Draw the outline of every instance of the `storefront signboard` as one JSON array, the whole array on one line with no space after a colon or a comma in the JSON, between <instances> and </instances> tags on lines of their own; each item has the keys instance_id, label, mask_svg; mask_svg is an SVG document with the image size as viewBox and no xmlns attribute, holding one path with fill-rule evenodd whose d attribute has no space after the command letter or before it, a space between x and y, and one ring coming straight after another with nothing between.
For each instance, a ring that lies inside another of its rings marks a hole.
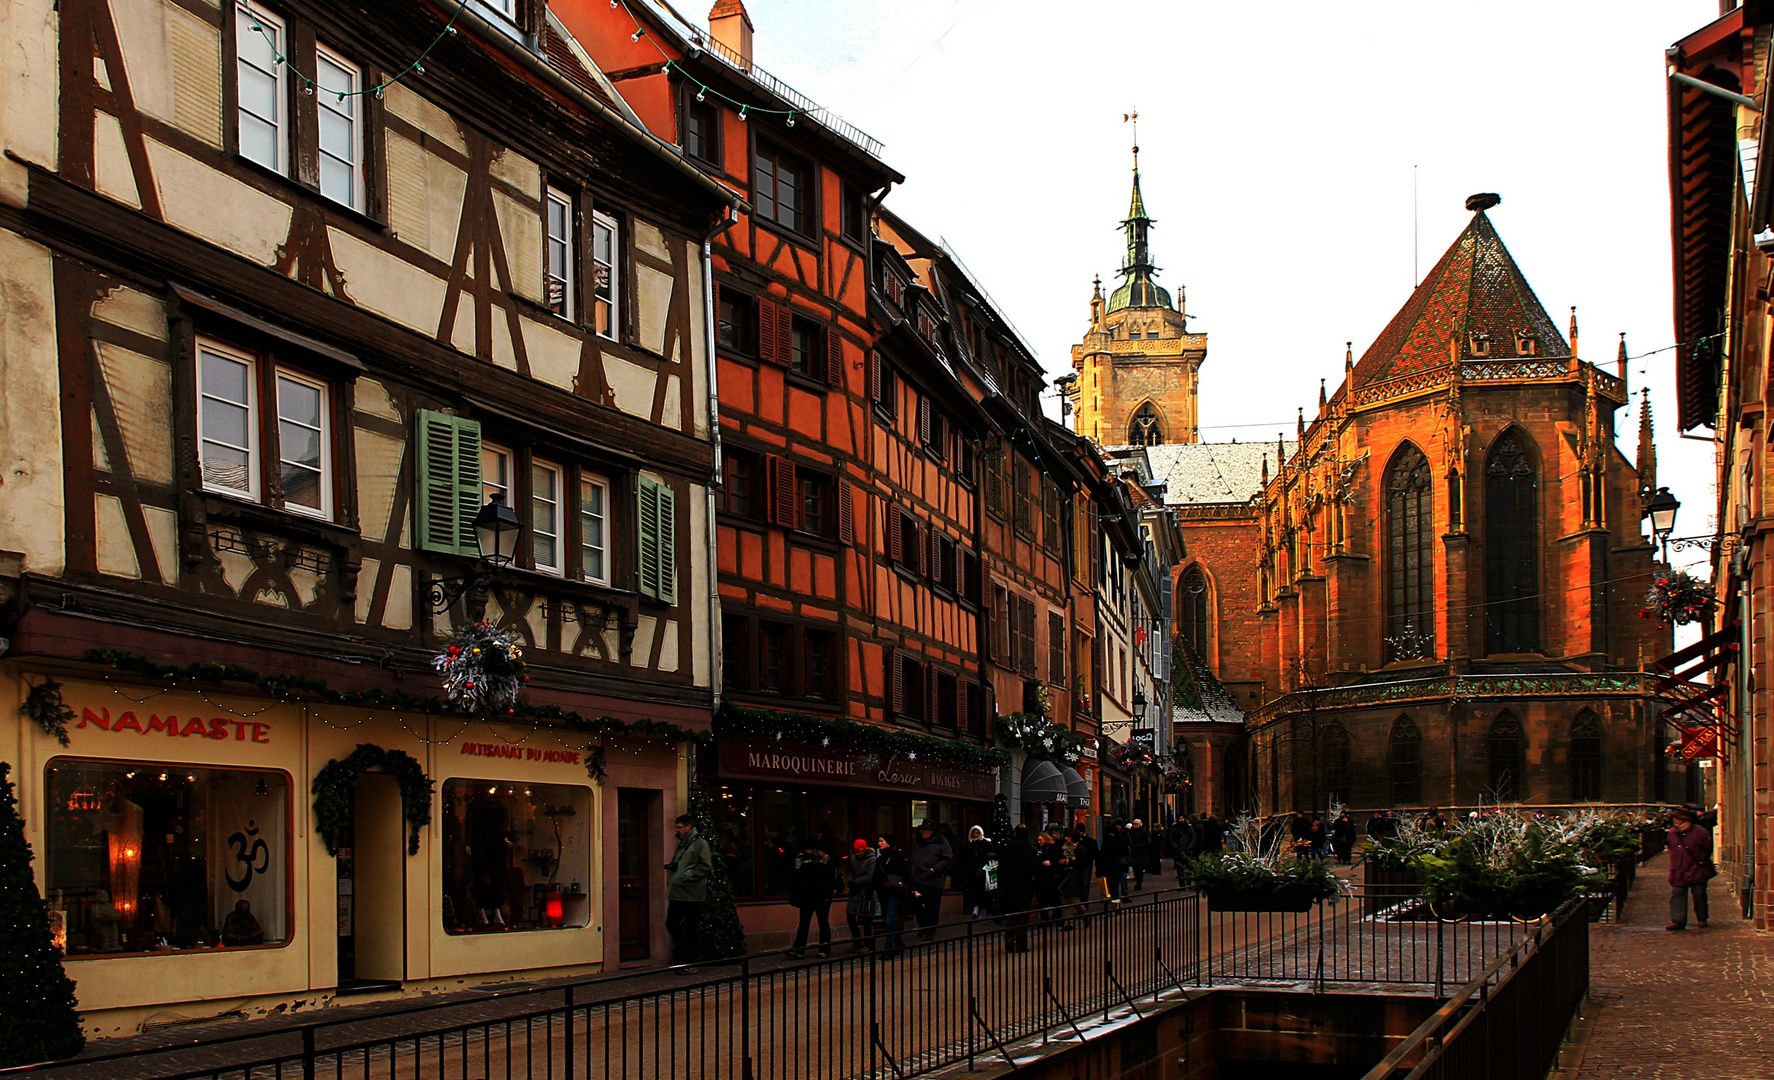
<instances>
[{"instance_id":1,"label":"storefront signboard","mask_svg":"<svg viewBox=\"0 0 1774 1080\"><path fill-rule=\"evenodd\" d=\"M184 718L171 714L164 716L154 713L137 714L134 710L125 710L113 717L109 708L84 708L75 730L93 728L119 734L127 731L140 735L157 735L173 737L198 737L221 740L230 738L257 743L271 743L271 724L263 722L216 717L204 718L189 716Z\"/></svg>"},{"instance_id":2,"label":"storefront signboard","mask_svg":"<svg viewBox=\"0 0 1774 1080\"><path fill-rule=\"evenodd\" d=\"M904 754L887 754L841 749L808 747L786 742L762 743L723 739L718 742L719 771L724 779L896 791L965 800L989 800L997 793L997 773L949 764L917 761Z\"/></svg>"}]
</instances>

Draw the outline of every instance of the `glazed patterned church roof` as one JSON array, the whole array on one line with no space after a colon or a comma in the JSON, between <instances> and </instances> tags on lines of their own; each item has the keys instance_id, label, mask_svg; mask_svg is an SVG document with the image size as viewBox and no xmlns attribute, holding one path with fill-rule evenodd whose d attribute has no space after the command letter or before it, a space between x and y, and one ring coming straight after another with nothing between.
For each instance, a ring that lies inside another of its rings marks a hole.
<instances>
[{"instance_id":1,"label":"glazed patterned church roof","mask_svg":"<svg viewBox=\"0 0 1774 1080\"><path fill-rule=\"evenodd\" d=\"M1450 342L1457 342L1458 355L1465 357L1470 334L1489 335L1495 356L1514 356L1517 330L1537 335L1540 357L1569 356L1569 348L1501 240L1485 212L1497 196L1474 196L1467 205L1478 207L1468 225L1354 367L1351 388L1426 371L1450 363Z\"/></svg>"}]
</instances>

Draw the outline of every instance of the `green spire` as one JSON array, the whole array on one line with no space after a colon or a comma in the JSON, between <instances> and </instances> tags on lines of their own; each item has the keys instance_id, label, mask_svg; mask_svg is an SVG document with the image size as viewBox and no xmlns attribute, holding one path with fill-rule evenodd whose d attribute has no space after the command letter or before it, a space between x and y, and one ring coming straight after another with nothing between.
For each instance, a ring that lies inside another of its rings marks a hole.
<instances>
[{"instance_id":1,"label":"green spire","mask_svg":"<svg viewBox=\"0 0 1774 1080\"><path fill-rule=\"evenodd\" d=\"M1129 215L1121 224L1127 234L1127 257L1121 272L1126 281L1113 292L1108 307L1109 312L1130 308L1162 308L1174 310L1170 294L1154 283L1153 277L1157 269L1151 260L1148 233L1154 222L1147 212L1141 192L1137 144L1134 148L1133 184Z\"/></svg>"}]
</instances>

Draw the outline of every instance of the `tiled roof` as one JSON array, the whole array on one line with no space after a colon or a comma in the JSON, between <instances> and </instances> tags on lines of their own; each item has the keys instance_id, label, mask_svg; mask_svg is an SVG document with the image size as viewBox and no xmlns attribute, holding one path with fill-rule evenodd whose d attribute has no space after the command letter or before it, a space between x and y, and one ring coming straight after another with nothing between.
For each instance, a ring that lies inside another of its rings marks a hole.
<instances>
[{"instance_id":1,"label":"tiled roof","mask_svg":"<svg viewBox=\"0 0 1774 1080\"><path fill-rule=\"evenodd\" d=\"M1206 503L1246 503L1262 489L1263 463L1267 460L1269 476L1278 473L1277 446L1272 442L1163 444L1144 448L1154 480L1167 483L1165 502L1170 506ZM1285 453L1292 455L1296 444L1285 443Z\"/></svg>"},{"instance_id":2,"label":"tiled roof","mask_svg":"<svg viewBox=\"0 0 1774 1080\"><path fill-rule=\"evenodd\" d=\"M1538 300L1483 210L1478 212L1355 366L1350 388L1413 374L1451 363L1450 342L1464 358L1470 333L1489 335L1495 355L1512 356L1518 329L1538 335L1540 356L1568 356L1569 346Z\"/></svg>"},{"instance_id":3,"label":"tiled roof","mask_svg":"<svg viewBox=\"0 0 1774 1080\"><path fill-rule=\"evenodd\" d=\"M1178 637L1178 662L1175 666L1172 719L1176 722L1202 722L1243 723L1246 715L1235 703L1231 695L1203 662L1194 653L1185 640Z\"/></svg>"},{"instance_id":4,"label":"tiled roof","mask_svg":"<svg viewBox=\"0 0 1774 1080\"><path fill-rule=\"evenodd\" d=\"M549 65L588 94L611 105L616 104L579 56L567 37L553 25L546 25L541 35L544 53Z\"/></svg>"}]
</instances>

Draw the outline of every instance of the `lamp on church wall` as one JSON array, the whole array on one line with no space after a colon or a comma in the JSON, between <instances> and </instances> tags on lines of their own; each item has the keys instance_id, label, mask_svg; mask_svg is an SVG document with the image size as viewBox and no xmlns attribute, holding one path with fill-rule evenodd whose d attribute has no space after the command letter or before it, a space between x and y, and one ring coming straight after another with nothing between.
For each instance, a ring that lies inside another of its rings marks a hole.
<instances>
[{"instance_id":1,"label":"lamp on church wall","mask_svg":"<svg viewBox=\"0 0 1774 1080\"><path fill-rule=\"evenodd\" d=\"M1668 539L1673 532L1680 501L1665 487L1659 487L1647 506L1647 514L1651 520L1653 535L1656 542L1662 546L1664 562L1668 563Z\"/></svg>"}]
</instances>

